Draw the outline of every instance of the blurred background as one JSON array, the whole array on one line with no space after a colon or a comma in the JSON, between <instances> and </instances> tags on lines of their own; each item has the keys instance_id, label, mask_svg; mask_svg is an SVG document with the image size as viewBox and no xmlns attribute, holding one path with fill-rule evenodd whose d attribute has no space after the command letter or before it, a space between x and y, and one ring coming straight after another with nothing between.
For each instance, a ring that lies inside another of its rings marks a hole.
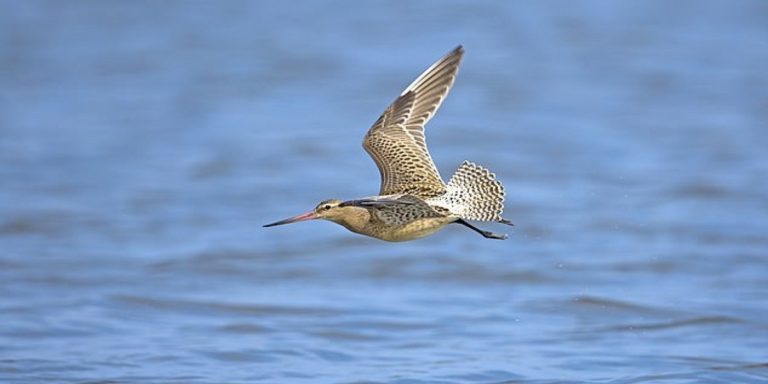
<instances>
[{"instance_id":1,"label":"blurred background","mask_svg":"<svg viewBox=\"0 0 768 384\"><path fill-rule=\"evenodd\" d=\"M51 382L189 383L302 382L374 383L755 382L768 380L768 42L768 3L761 1L416 2L118 1L2 1L0 8L0 204L0 381L10 383ZM445 177L467 158L493 170L507 187L506 212L515 228L484 224L483 228L511 234L509 241L489 241L458 225L416 242L392 244L358 236L328 222L315 222L265 229L260 225L310 210L320 199L364 197L378 192L379 173L360 145L364 133L396 95L434 61L460 43L467 51L453 91L427 129L432 155Z\"/></svg>"}]
</instances>

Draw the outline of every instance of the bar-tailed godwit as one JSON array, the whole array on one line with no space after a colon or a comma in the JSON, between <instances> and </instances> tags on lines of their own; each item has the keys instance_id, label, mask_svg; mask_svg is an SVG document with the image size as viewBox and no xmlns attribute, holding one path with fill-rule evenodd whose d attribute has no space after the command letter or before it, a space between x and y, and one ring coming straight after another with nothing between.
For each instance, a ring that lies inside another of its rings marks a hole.
<instances>
[{"instance_id":1,"label":"bar-tailed godwit","mask_svg":"<svg viewBox=\"0 0 768 384\"><path fill-rule=\"evenodd\" d=\"M465 160L446 184L442 179L427 149L423 127L436 112L448 93L455 79L464 50L459 46L431 66L407 87L376 121L364 137L363 146L376 163L380 172L381 184L379 195L348 201L334 199L322 201L310 212L266 225L268 227L315 219L326 219L341 225L353 232L388 241L407 241L430 235L450 223L461 224L490 239L504 239L508 236L481 230L466 220L497 222L512 225L509 221L502 218L504 187L489 170Z\"/></svg>"}]
</instances>

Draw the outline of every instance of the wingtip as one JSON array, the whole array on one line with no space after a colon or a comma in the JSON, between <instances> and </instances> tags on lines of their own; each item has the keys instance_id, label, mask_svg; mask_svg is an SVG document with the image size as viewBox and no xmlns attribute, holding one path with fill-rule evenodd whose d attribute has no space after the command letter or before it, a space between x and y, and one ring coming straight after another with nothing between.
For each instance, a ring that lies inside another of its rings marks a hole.
<instances>
[{"instance_id":1,"label":"wingtip","mask_svg":"<svg viewBox=\"0 0 768 384\"><path fill-rule=\"evenodd\" d=\"M462 44L459 44L458 46L454 48L452 52L455 53L459 54L463 54L464 52L464 48Z\"/></svg>"}]
</instances>

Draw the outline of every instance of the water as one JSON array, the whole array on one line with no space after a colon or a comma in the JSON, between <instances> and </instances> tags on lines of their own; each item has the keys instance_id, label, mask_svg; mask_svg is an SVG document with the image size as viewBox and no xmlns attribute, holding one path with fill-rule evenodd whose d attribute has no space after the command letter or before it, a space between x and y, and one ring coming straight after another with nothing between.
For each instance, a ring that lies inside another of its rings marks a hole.
<instances>
[{"instance_id":1,"label":"water","mask_svg":"<svg viewBox=\"0 0 768 384\"><path fill-rule=\"evenodd\" d=\"M0 382L239 383L265 382L370 383L715 383L768 382L768 71L768 6L763 2L624 2L470 3L312 2L278 5L265 2L1 2L0 33ZM444 177L466 158L491 168L508 189L506 215L517 225L513 228L484 224L483 228L511 233L509 241L489 241L458 225L418 242L390 244L354 235L333 224L319 222L264 229L260 225L309 210L321 199L366 197L378 191L378 172L360 147L361 136L387 104L424 68L461 42L467 53L455 88L427 129L432 153Z\"/></svg>"}]
</instances>

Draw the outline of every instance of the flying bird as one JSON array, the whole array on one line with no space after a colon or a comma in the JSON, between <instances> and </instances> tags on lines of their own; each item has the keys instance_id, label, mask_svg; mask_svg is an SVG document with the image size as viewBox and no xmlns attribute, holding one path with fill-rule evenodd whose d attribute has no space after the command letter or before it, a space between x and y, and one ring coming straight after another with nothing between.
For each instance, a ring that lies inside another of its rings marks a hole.
<instances>
[{"instance_id":1,"label":"flying bird","mask_svg":"<svg viewBox=\"0 0 768 384\"><path fill-rule=\"evenodd\" d=\"M321 219L332 221L356 233L391 242L407 241L430 235L451 223L459 223L489 239L506 239L507 235L484 231L467 221L484 221L513 225L502 217L504 194L503 186L489 170L472 162L464 161L446 184L441 177L428 151L424 130L426 123L433 117L453 85L464 50L459 46L432 65L407 87L383 113L368 131L363 140L363 147L372 158L380 171L381 185L379 195L346 201L334 199L321 201L312 211L263 226L268 227L310 220Z\"/></svg>"}]
</instances>

